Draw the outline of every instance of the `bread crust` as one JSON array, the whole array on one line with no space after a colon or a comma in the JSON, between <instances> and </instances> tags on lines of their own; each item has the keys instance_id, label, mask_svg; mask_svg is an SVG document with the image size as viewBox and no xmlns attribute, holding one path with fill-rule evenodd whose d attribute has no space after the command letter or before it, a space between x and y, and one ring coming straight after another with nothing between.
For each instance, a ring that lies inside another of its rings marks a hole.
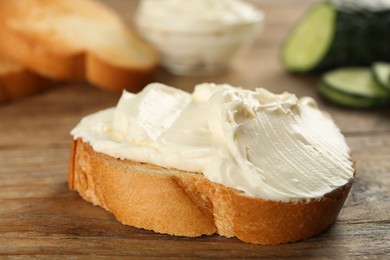
<instances>
[{"instance_id":1,"label":"bread crust","mask_svg":"<svg viewBox=\"0 0 390 260\"><path fill-rule=\"evenodd\" d=\"M8 101L18 99L22 97L30 95L46 90L52 83L52 81L48 79L34 73L20 66L13 64L9 61L5 61L1 56L0 58L0 66L2 66L2 70L0 72L0 102Z\"/></svg>"},{"instance_id":2,"label":"bread crust","mask_svg":"<svg viewBox=\"0 0 390 260\"><path fill-rule=\"evenodd\" d=\"M319 199L293 202L279 202L245 196L241 192L210 181L199 173L187 172L174 169L168 169L153 165L126 160L120 160L94 151L88 143L84 143L82 139L76 139L73 143L70 168L68 178L70 190L77 190L84 199L109 211L120 221L124 224L168 234L192 237L216 233L228 237L236 237L243 241L256 244L276 244L292 242L309 238L325 230L334 223L347 197L353 181Z\"/></svg>"},{"instance_id":3,"label":"bread crust","mask_svg":"<svg viewBox=\"0 0 390 260\"><path fill-rule=\"evenodd\" d=\"M82 47L82 44L73 46L55 40L57 36L58 32L46 32L18 30L12 24L19 23L18 26L23 28L23 24L34 23L34 20L25 19L24 12L30 12L29 6L26 6L21 9L15 1L11 0L4 0L0 2L0 14L2 18L0 21L0 33L1 37L0 46L0 54L14 60L32 71L49 78L57 80L86 80L96 85L96 86L116 92L120 92L124 89L134 92L141 90L152 78L152 74L158 65L159 59L157 52L139 38L129 29L123 34L123 38L130 39L135 42L137 46L141 46L143 51L150 57L150 61L146 62L134 60L132 64L120 65L119 58L101 58L106 51L103 49L91 49L87 47ZM63 14L69 11L68 5L73 5L67 1L45 1L31 0L25 2L25 5L31 4L30 8L37 8L37 6L54 5L63 6ZM113 11L99 3L91 1L84 1L91 7L96 6L97 15L101 15L102 12L108 15L115 16ZM78 39L67 39L68 41L77 43ZM53 20L57 15L53 12ZM102 35L102 37L111 37L108 35ZM113 49L117 48L113 45ZM77 13L74 15L81 15Z\"/></svg>"}]
</instances>

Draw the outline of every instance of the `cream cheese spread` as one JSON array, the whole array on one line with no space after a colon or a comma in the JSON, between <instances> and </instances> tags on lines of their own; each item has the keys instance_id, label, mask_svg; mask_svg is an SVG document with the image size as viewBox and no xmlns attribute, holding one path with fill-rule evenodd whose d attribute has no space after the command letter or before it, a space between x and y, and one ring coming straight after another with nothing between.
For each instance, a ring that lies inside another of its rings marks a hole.
<instances>
[{"instance_id":1,"label":"cream cheese spread","mask_svg":"<svg viewBox=\"0 0 390 260\"><path fill-rule=\"evenodd\" d=\"M90 143L94 150L116 158L133 160L186 171L201 172L207 179L241 191L248 196L279 201L319 198L335 189L348 183L353 177L354 171L350 156L350 151L341 133L330 117L319 110L314 99L307 97L299 99L294 95L287 93L276 95L264 89L247 90L230 86L204 83L196 86L192 94L158 83L151 83L139 94L124 92L116 107L107 109L83 118L71 133L75 139L80 138Z\"/></svg>"}]
</instances>

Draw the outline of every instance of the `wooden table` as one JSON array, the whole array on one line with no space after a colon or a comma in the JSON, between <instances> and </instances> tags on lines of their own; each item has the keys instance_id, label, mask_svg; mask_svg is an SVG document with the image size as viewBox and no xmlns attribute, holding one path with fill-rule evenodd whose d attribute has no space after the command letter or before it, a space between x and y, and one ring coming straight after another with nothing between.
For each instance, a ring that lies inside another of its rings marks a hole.
<instances>
[{"instance_id":1,"label":"wooden table","mask_svg":"<svg viewBox=\"0 0 390 260\"><path fill-rule=\"evenodd\" d=\"M90 255L103 256L114 256L192 258L314 257L343 258L360 256L385 258L390 256L390 109L364 111L343 109L325 103L319 99L315 89L316 77L292 76L283 71L278 61L278 52L283 38L290 27L313 1L306 0L272 1L252 1L263 10L267 16L265 30L249 54L245 56L235 69L224 75L208 77L180 77L172 75L161 69L156 73L155 80L190 91L197 82L224 82L248 88L263 87L275 92L287 91L295 93L299 96L308 95L317 99L321 107L332 115L346 137L357 165L357 178L350 195L335 225L319 236L302 242L275 246L263 246L246 244L236 239L229 239L217 236L194 238L173 237L122 225L109 213L82 200L77 193L68 190L66 180L69 160L71 139L69 132L78 122L85 115L116 104L119 96L103 91L84 83L64 83L45 93L12 103L0 104L0 255L57 257L62 256L77 256L89 259ZM106 2L119 11L130 25L132 20L136 1L108 0Z\"/></svg>"}]
</instances>

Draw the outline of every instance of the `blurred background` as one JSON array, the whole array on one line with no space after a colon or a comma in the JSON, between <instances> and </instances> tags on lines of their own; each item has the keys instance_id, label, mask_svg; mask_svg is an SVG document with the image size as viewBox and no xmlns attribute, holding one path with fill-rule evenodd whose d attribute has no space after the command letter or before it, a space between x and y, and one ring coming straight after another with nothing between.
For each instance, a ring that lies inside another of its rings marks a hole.
<instances>
[{"instance_id":1,"label":"blurred background","mask_svg":"<svg viewBox=\"0 0 390 260\"><path fill-rule=\"evenodd\" d=\"M71 130L82 117L105 108L115 106L121 94L111 92L82 81L60 81L55 83L46 91L16 100L0 103L0 255L46 255L51 256L66 255L136 256L219 257L309 257L318 256L336 258L361 256L366 257L389 257L390 229L390 110L387 106L371 109L357 109L341 106L324 100L318 93L317 86L323 74L296 74L287 72L281 62L281 48L288 34L309 8L320 1L314 0L250 0L246 1L262 11L265 17L263 27L250 49L241 56L233 67L223 73L215 75L179 76L171 73L161 66L156 69L152 80L191 92L196 84L204 82L226 83L250 89L261 87L276 93L287 91L300 96L313 96L320 107L331 115L345 136L357 168L356 182L336 224L327 232L318 237L300 243L266 247L260 247L242 243L235 239L227 239L216 236L197 238L175 238L121 225L108 213L82 201L76 193L68 191L66 178L71 150ZM135 17L138 0L99 0L120 14L130 28L136 30Z\"/></svg>"}]
</instances>

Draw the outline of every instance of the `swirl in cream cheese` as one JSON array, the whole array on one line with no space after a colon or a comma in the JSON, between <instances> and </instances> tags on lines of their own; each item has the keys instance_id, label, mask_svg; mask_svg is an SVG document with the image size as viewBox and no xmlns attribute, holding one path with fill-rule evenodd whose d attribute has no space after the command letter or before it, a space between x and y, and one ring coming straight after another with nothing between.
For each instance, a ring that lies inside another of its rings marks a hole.
<instances>
[{"instance_id":1,"label":"swirl in cream cheese","mask_svg":"<svg viewBox=\"0 0 390 260\"><path fill-rule=\"evenodd\" d=\"M353 178L354 170L349 156L350 152L341 133L330 117L319 110L314 100L307 97L299 99L294 95L287 93L276 95L264 89L252 91L225 85L206 84L197 85L193 94L157 83L152 83L137 95L124 92L116 108L111 108L86 117L72 131L73 138L81 138L91 144L94 150L117 158L134 160L187 171L201 172L210 180L241 191L248 196L280 201L319 198L331 191L346 184Z\"/></svg>"}]
</instances>

